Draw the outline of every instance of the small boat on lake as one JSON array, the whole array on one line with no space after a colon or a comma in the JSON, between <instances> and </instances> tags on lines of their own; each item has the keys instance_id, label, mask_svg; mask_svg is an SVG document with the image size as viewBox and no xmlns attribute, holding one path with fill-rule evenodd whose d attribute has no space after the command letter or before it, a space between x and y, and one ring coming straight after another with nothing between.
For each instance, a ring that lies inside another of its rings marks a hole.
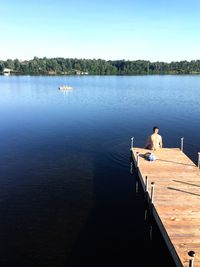
<instances>
[{"instance_id":1,"label":"small boat on lake","mask_svg":"<svg viewBox=\"0 0 200 267\"><path fill-rule=\"evenodd\" d=\"M73 88L74 87L64 85L57 88L60 90L72 90Z\"/></svg>"}]
</instances>

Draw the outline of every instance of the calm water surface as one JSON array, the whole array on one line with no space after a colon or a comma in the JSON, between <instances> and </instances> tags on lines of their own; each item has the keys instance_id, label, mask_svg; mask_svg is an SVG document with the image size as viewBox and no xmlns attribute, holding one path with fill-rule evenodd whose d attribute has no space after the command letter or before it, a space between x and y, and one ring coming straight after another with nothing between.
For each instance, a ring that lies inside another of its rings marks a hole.
<instances>
[{"instance_id":1,"label":"calm water surface","mask_svg":"<svg viewBox=\"0 0 200 267\"><path fill-rule=\"evenodd\" d=\"M159 251L160 258L165 258L168 266L174 266L158 232L153 243L148 240L148 228L143 221L144 200L141 194L135 196L134 189L135 176L130 174L130 137L134 135L136 146L143 146L147 135L151 132L154 125L158 125L166 147L180 147L180 137L185 137L185 153L197 162L197 153L200 149L199 141L200 125L200 76L165 76L101 76L35 77L26 76L12 77L0 76L0 219L0 228L1 266L109 266L113 266L119 263L134 266L148 266L152 264L160 267L160 259L155 259L154 255ZM65 92L59 91L57 87L64 84L73 86L74 90ZM147 253L148 261L141 256Z\"/></svg>"}]
</instances>

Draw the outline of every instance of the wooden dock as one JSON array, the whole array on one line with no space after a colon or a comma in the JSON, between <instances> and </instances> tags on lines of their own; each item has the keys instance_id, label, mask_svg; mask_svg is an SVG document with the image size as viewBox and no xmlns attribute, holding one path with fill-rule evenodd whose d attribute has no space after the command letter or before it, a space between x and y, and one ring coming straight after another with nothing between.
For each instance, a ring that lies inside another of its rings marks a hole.
<instances>
[{"instance_id":1,"label":"wooden dock","mask_svg":"<svg viewBox=\"0 0 200 267\"><path fill-rule=\"evenodd\" d=\"M144 154L149 151L146 149L133 147L135 148L131 148L133 160L136 167L138 166L138 174L144 191L146 191L146 175L148 179L148 184L147 188L149 197L151 196L151 183L154 182L153 205L151 203L152 213L159 227L169 249L177 266L189 266L200 267L200 170L179 148L164 148L152 153L156 156L156 161L148 161L144 159ZM195 257L190 257L188 254L189 251L195 251Z\"/></svg>"}]
</instances>

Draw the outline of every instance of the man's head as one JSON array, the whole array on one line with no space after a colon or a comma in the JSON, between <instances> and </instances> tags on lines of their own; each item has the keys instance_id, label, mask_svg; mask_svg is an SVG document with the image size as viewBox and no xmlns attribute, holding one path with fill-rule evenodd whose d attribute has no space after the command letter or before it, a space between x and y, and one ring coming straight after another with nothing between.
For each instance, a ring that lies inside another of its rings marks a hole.
<instances>
[{"instance_id":1,"label":"man's head","mask_svg":"<svg viewBox=\"0 0 200 267\"><path fill-rule=\"evenodd\" d=\"M153 127L153 132L156 133L158 133L159 132L159 128L156 126Z\"/></svg>"}]
</instances>

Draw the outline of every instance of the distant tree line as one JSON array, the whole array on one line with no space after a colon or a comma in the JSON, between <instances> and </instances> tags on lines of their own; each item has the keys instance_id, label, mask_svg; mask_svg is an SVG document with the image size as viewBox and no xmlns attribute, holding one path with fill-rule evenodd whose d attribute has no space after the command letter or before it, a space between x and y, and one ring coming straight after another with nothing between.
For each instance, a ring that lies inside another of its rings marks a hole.
<instances>
[{"instance_id":1,"label":"distant tree line","mask_svg":"<svg viewBox=\"0 0 200 267\"><path fill-rule=\"evenodd\" d=\"M35 57L31 60L19 61L18 59L10 60L12 59L5 60L7 61L0 60L0 73L3 73L4 68L8 68L12 70L11 73L16 74L25 74L42 75L47 74L51 75L58 74L64 75L79 74L102 75L124 75L147 74L200 74L200 60L184 61L167 63L165 62L153 62L142 60L131 61L127 60L113 60L91 59L53 58L39 58Z\"/></svg>"}]
</instances>

